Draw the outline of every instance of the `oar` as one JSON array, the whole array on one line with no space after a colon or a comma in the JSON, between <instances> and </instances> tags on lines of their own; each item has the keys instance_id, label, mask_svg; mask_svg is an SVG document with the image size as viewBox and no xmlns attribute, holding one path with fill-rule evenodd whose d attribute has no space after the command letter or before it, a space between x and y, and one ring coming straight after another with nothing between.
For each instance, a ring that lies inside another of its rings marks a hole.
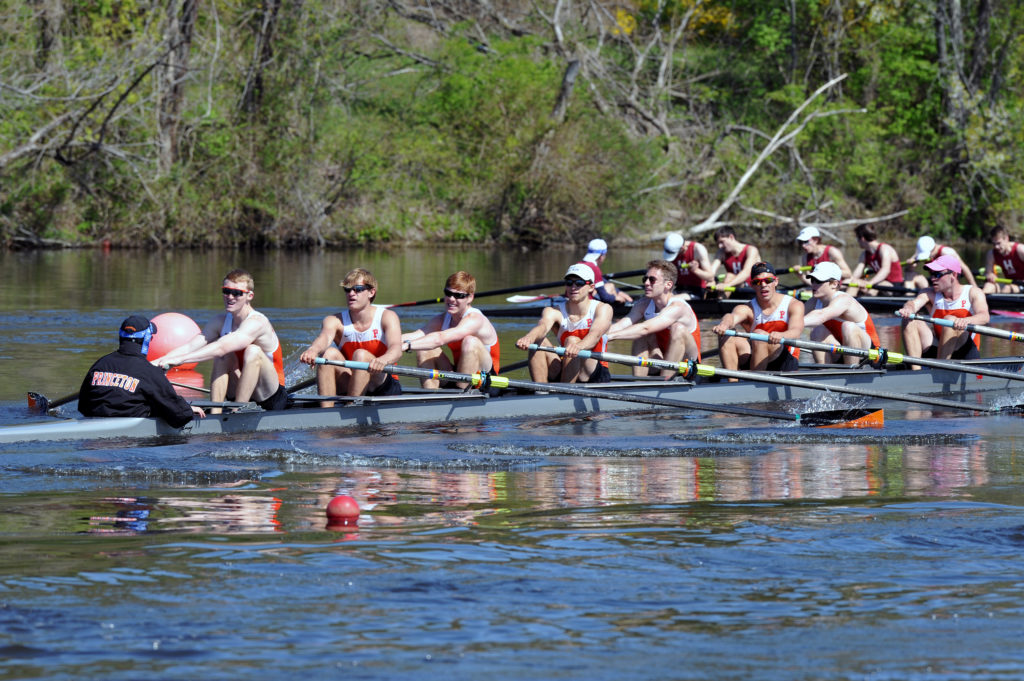
<instances>
[{"instance_id":1,"label":"oar","mask_svg":"<svg viewBox=\"0 0 1024 681\"><path fill-rule=\"evenodd\" d=\"M29 391L27 394L27 402L28 408L31 413L47 413L49 410L75 400L79 398L79 391L51 401L40 393Z\"/></svg>"},{"instance_id":2,"label":"oar","mask_svg":"<svg viewBox=\"0 0 1024 681\"><path fill-rule=\"evenodd\" d=\"M966 330L973 333L1010 340L1018 342L1024 342L1024 333L1013 332L987 326L972 324L966 324ZM956 324L953 320L945 318L936 318L915 314L910 314L905 317L906 319L917 320L941 326L953 328Z\"/></svg>"},{"instance_id":3,"label":"oar","mask_svg":"<svg viewBox=\"0 0 1024 681\"><path fill-rule=\"evenodd\" d=\"M818 421L816 414L794 414L754 409L736 406L716 406L667 398L639 395L632 393L577 387L571 384L556 384L510 379L506 377L441 371L403 366L385 365L383 372L417 377L469 383L475 387L514 388L574 395L596 399L604 399L639 403L658 406L664 406L770 419L791 421L806 425L821 425L834 424L836 419L828 416L825 423ZM358 370L368 370L369 364L365 362L330 360L318 357L315 363L349 367Z\"/></svg>"},{"instance_id":4,"label":"oar","mask_svg":"<svg viewBox=\"0 0 1024 681\"><path fill-rule=\"evenodd\" d=\"M921 290L909 288L902 286L886 286L867 284L859 284L855 282L850 282L845 285L851 288L873 289L882 292L897 292L907 294L916 295L922 292Z\"/></svg>"},{"instance_id":5,"label":"oar","mask_svg":"<svg viewBox=\"0 0 1024 681\"><path fill-rule=\"evenodd\" d=\"M474 297L478 298L550 288L566 286L564 280L498 289L474 293ZM389 308L425 305L443 302L443 297L388 305ZM647 269L640 269L604 274L604 279L618 278L642 275L646 273Z\"/></svg>"},{"instance_id":6,"label":"oar","mask_svg":"<svg viewBox=\"0 0 1024 681\"><path fill-rule=\"evenodd\" d=\"M1024 374L1003 371L951 361L912 357L880 348L863 349L817 342L784 338L780 340L780 344L806 349L864 357L874 362L881 361L890 364L904 363L975 375L981 375L1015 381L1024 381ZM768 342L770 337L765 334L742 332L728 329L726 335L742 337L754 340ZM980 411L987 410L975 408Z\"/></svg>"},{"instance_id":7,"label":"oar","mask_svg":"<svg viewBox=\"0 0 1024 681\"><path fill-rule=\"evenodd\" d=\"M628 365L673 370L688 378L698 375L708 377L716 376L754 382L759 382L815 390L842 393L896 401L902 401L964 410L977 411L986 409L948 400L930 398L914 395L836 385L824 385L811 381L789 377L784 377L752 371L736 371L697 363L687 360L678 363L668 361L624 355L586 351L580 351L579 355L585 358L590 357L602 361L609 361ZM558 348L531 346L530 350L539 349L563 355L565 348Z\"/></svg>"}]
</instances>

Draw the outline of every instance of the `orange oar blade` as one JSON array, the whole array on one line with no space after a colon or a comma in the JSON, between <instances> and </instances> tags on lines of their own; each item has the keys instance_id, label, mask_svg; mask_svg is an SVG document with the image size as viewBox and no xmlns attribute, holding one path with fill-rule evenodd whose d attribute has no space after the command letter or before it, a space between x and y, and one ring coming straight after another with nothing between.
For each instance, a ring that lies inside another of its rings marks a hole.
<instances>
[{"instance_id":1,"label":"orange oar blade","mask_svg":"<svg viewBox=\"0 0 1024 681\"><path fill-rule=\"evenodd\" d=\"M858 413L848 413L849 419L838 422L823 424L815 427L822 428L880 428L884 426L884 409L872 410L874 411L860 410L853 410Z\"/></svg>"}]
</instances>

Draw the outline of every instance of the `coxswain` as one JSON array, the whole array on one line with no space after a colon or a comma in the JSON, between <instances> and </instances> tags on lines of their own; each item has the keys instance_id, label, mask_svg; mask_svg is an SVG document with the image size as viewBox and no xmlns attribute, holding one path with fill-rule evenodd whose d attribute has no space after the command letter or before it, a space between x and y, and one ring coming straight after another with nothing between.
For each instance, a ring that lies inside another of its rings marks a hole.
<instances>
[{"instance_id":1,"label":"coxswain","mask_svg":"<svg viewBox=\"0 0 1024 681\"><path fill-rule=\"evenodd\" d=\"M722 286L733 287L749 285L752 267L761 260L758 247L740 242L737 238L734 230L730 227L720 227L715 232L715 237L718 248L715 259L710 266L713 281L717 274L718 268L724 266L725 276L721 283Z\"/></svg>"},{"instance_id":2,"label":"coxswain","mask_svg":"<svg viewBox=\"0 0 1024 681\"><path fill-rule=\"evenodd\" d=\"M947 255L955 258L961 263L961 271L968 284L972 286L978 286L974 275L956 250L950 246L936 243L933 237L926 235L917 240L915 253L912 259L913 264L930 262L942 255ZM908 288L919 289L926 289L929 285L928 278L923 274L916 274L908 284Z\"/></svg>"},{"instance_id":3,"label":"coxswain","mask_svg":"<svg viewBox=\"0 0 1024 681\"><path fill-rule=\"evenodd\" d=\"M329 360L349 360L369 363L369 371L334 365L323 364L317 367L317 383L319 395L384 396L401 394L401 385L394 376L382 370L386 365L398 362L402 355L401 329L398 315L385 307L373 304L377 291L377 281L372 273L362 267L349 271L340 284L345 293L347 309L323 318L320 334L300 356L300 361L313 366L319 356ZM333 407L334 401L321 401L323 407Z\"/></svg>"},{"instance_id":4,"label":"coxswain","mask_svg":"<svg viewBox=\"0 0 1024 681\"><path fill-rule=\"evenodd\" d=\"M686 240L681 234L673 232L666 236L663 246L663 259L676 265L679 273L675 289L677 293L686 293L692 298L703 298L707 287L714 279L708 252L705 246L698 241Z\"/></svg>"},{"instance_id":5,"label":"coxswain","mask_svg":"<svg viewBox=\"0 0 1024 681\"><path fill-rule=\"evenodd\" d=\"M1018 281L1024 279L1024 243L1011 241L1008 231L1003 226L996 226L990 232L990 242L992 247L986 256L984 293L1017 293L1021 291L1021 286L1015 283L1001 284L996 281L997 277Z\"/></svg>"},{"instance_id":6,"label":"coxswain","mask_svg":"<svg viewBox=\"0 0 1024 681\"><path fill-rule=\"evenodd\" d=\"M980 357L980 339L977 334L967 331L967 325L986 325L990 318L986 297L978 287L960 284L961 265L959 259L946 255L942 255L924 266L930 271L931 290L922 292L903 306L896 314L904 318L903 333L906 356L943 359L971 359ZM919 313L923 309L934 318L948 318L954 323L953 327L935 325L919 320L907 320L908 316Z\"/></svg>"},{"instance_id":7,"label":"coxswain","mask_svg":"<svg viewBox=\"0 0 1024 681\"><path fill-rule=\"evenodd\" d=\"M878 289L896 286L901 287L905 286L902 264L896 251L891 245L879 241L877 233L871 225L861 224L854 228L858 243L863 250L862 254L850 277L849 286L858 288L858 294L877 295Z\"/></svg>"},{"instance_id":8,"label":"coxswain","mask_svg":"<svg viewBox=\"0 0 1024 681\"><path fill-rule=\"evenodd\" d=\"M798 349L792 352L779 342L784 338L795 339L800 337L804 328L804 304L795 298L778 292L778 278L772 265L766 262L759 262L752 267L751 274L755 296L749 303L736 305L732 311L724 315L712 331L719 336L720 360L724 368L734 370L742 369L778 371L793 371L798 369ZM726 336L725 332L738 326L747 332L759 332L768 334L770 341L751 343L748 339L737 336Z\"/></svg>"},{"instance_id":9,"label":"coxswain","mask_svg":"<svg viewBox=\"0 0 1024 681\"><path fill-rule=\"evenodd\" d=\"M803 267L812 269L820 263L831 262L839 268L843 282L851 277L851 271L842 252L837 246L822 243L821 233L817 227L809 226L802 229L796 237L803 251L800 263L793 268L799 275L804 284L810 285L811 281L806 273L797 268Z\"/></svg>"},{"instance_id":10,"label":"coxswain","mask_svg":"<svg viewBox=\"0 0 1024 681\"><path fill-rule=\"evenodd\" d=\"M881 345L873 320L862 304L849 294L840 290L843 275L839 267L833 262L819 262L808 275L813 297L805 302L804 327L813 329L809 335L812 341L862 349L869 349ZM820 364L844 362L848 364L855 364L859 361L856 355L844 355L839 360L839 354L814 350L815 362Z\"/></svg>"},{"instance_id":11,"label":"coxswain","mask_svg":"<svg viewBox=\"0 0 1024 681\"><path fill-rule=\"evenodd\" d=\"M500 349L498 335L493 325L481 311L472 307L476 286L476 279L466 271L458 271L448 277L443 290L446 311L432 318L420 329L402 335L402 347L405 352L416 352L417 367L443 371L455 371L465 374L497 374L500 369ZM440 379L420 379L424 388L440 388ZM458 387L465 389L469 385L464 382L457 382ZM443 353L446 346L452 354L451 359Z\"/></svg>"},{"instance_id":12,"label":"coxswain","mask_svg":"<svg viewBox=\"0 0 1024 681\"><path fill-rule=\"evenodd\" d=\"M635 302L629 314L611 325L607 335L608 340L632 340L631 354L641 357L676 362L686 359L700 361L700 332L698 320L688 302L686 294L673 294L678 271L675 265L662 258L647 263L643 281L645 298ZM632 369L634 376L647 376L648 367L636 366ZM668 380L678 372L665 368L660 375Z\"/></svg>"},{"instance_id":13,"label":"coxswain","mask_svg":"<svg viewBox=\"0 0 1024 681\"><path fill-rule=\"evenodd\" d=\"M607 243L603 239L595 238L589 242L587 252L580 262L592 270L595 287L595 297L602 301L610 304L616 302L627 303L632 301L632 297L622 291L618 290L612 282L606 280L600 267L606 258L608 249Z\"/></svg>"},{"instance_id":14,"label":"coxswain","mask_svg":"<svg viewBox=\"0 0 1024 681\"><path fill-rule=\"evenodd\" d=\"M179 428L189 423L195 417L203 418L206 414L199 406L192 406L176 393L164 372L147 361L146 356L151 339L160 330L146 318L140 315L132 315L123 321L118 331L119 343L118 350L102 357L91 366L81 385L78 401L78 410L86 417L159 417L173 427Z\"/></svg>"},{"instance_id":15,"label":"coxswain","mask_svg":"<svg viewBox=\"0 0 1024 681\"><path fill-rule=\"evenodd\" d=\"M253 276L245 270L235 269L223 277L221 291L225 311L215 317L187 343L164 356L153 360L154 364L166 368L213 359L210 383L211 401L233 400L242 402L254 401L264 410L283 410L287 404L282 349L277 335L269 319L251 306L255 295ZM220 413L220 408L213 408L210 413Z\"/></svg>"},{"instance_id":16,"label":"coxswain","mask_svg":"<svg viewBox=\"0 0 1024 681\"><path fill-rule=\"evenodd\" d=\"M528 350L532 343L552 347L547 337L552 331L565 352L562 356L547 352L532 351L529 357L530 376L534 382L591 383L605 383L611 381L607 363L591 358L581 359L577 356L581 350L605 351L607 342L605 335L611 324L614 313L611 306L593 298L594 286L592 270L581 262L569 267L564 277L565 283L564 301L557 300L543 310L537 325L515 343L520 350Z\"/></svg>"}]
</instances>

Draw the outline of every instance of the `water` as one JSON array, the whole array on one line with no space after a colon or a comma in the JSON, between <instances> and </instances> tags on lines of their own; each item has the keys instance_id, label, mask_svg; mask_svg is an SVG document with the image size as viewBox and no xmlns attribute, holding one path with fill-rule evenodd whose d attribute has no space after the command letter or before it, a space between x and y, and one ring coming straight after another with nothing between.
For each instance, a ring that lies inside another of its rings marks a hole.
<instances>
[{"instance_id":1,"label":"water","mask_svg":"<svg viewBox=\"0 0 1024 681\"><path fill-rule=\"evenodd\" d=\"M0 455L0 679L268 678L318 672L358 679L667 679L987 679L1024 677L1021 549L1024 541L1020 419L1011 415L978 417L916 407L888 407L886 428L869 432L777 428L729 416L640 411L598 416L251 435L247 438L4 445ZM0 423L25 421L24 391L72 392L88 364L112 345L113 329L127 311L185 311L201 320L215 308L219 278L235 261L222 255L47 254L4 257ZM248 257L257 278L257 305L269 310L290 356L289 379L305 375L294 359L337 299L336 281L353 260L402 283L396 299L420 299L458 260L481 272L524 271L521 254L453 252L439 254L350 254ZM564 253L535 260L530 276L489 274L485 288L560 278ZM364 511L356 526L328 527L323 508L339 492L355 496ZM527 331L530 319L500 320L503 343ZM429 310L403 310L403 323L425 319Z\"/></svg>"}]
</instances>

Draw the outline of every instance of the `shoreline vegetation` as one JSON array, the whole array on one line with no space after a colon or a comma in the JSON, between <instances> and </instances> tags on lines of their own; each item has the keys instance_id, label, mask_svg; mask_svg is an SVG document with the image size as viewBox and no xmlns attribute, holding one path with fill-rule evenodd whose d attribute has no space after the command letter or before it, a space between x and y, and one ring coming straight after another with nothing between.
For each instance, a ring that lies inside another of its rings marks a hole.
<instances>
[{"instance_id":1,"label":"shoreline vegetation","mask_svg":"<svg viewBox=\"0 0 1024 681\"><path fill-rule=\"evenodd\" d=\"M101 0L0 2L0 242L7 248L343 248L355 246L509 246L525 250L583 244L599 235L618 248L649 247L674 230L708 243L716 226L732 226L744 242L785 243L810 224L850 249L853 226L872 221L887 241L911 242L923 233L953 244L983 242L996 223L1018 233L1024 211L1024 81L1016 75L1024 56L1024 5L977 0L819 1L694 0L443 2L425 6L407 1L214 3Z\"/></svg>"}]
</instances>

